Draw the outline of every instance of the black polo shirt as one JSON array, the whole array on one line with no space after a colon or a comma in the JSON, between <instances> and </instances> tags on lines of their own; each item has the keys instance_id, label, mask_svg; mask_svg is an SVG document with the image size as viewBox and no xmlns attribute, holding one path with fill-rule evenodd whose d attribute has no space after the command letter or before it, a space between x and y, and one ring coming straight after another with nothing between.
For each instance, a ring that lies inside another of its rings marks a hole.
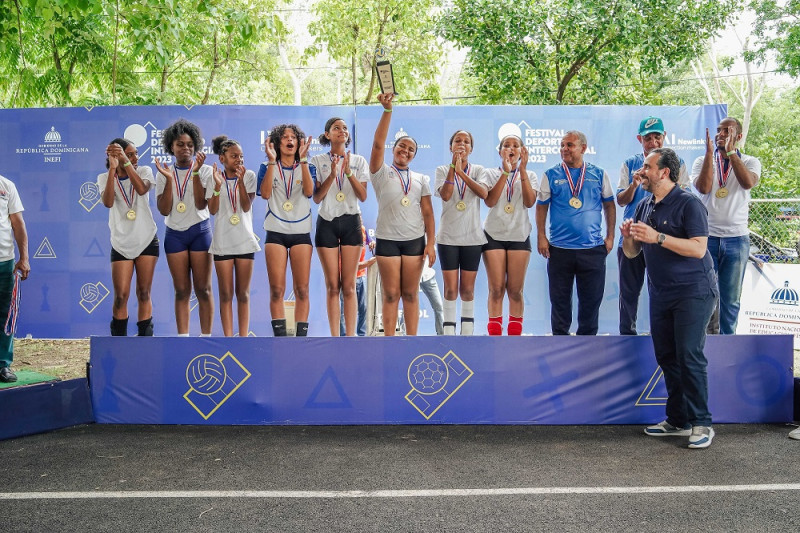
<instances>
[{"instance_id":1,"label":"black polo shirt","mask_svg":"<svg viewBox=\"0 0 800 533\"><path fill-rule=\"evenodd\" d=\"M648 286L651 298L670 299L697 296L703 297L713 290L716 283L712 258L707 250L702 259L682 256L658 244L641 243L647 268ZM634 214L634 220L646 223L661 233L678 238L709 237L707 211L698 197L676 186L658 203L652 195L639 203Z\"/></svg>"}]
</instances>

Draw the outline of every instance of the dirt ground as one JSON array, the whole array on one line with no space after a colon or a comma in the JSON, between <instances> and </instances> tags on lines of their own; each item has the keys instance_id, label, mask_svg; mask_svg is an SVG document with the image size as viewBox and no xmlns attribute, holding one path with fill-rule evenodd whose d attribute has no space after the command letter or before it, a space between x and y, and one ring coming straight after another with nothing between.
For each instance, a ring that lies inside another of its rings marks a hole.
<instances>
[{"instance_id":1,"label":"dirt ground","mask_svg":"<svg viewBox=\"0 0 800 533\"><path fill-rule=\"evenodd\" d=\"M14 369L31 370L58 377L63 380L77 378L86 377L86 365L89 360L89 339L15 339ZM794 350L794 377L800 377L800 350Z\"/></svg>"}]
</instances>

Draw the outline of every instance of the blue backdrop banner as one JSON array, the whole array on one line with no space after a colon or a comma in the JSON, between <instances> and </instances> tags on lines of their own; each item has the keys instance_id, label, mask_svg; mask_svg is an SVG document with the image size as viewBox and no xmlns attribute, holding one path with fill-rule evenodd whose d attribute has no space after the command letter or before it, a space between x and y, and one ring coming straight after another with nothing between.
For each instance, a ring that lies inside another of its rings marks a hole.
<instances>
[{"instance_id":1,"label":"blue backdrop banner","mask_svg":"<svg viewBox=\"0 0 800 533\"><path fill-rule=\"evenodd\" d=\"M315 137L310 156L324 149L316 140L329 117L339 116L349 123L354 134L351 150L368 158L374 129L381 114L380 106L346 107L238 106L162 106L0 110L0 173L16 183L26 209L25 218L29 233L32 273L24 288L17 334L41 337L81 337L107 334L113 297L109 261L110 247L107 209L102 205L95 178L105 169L105 148L110 140L122 135L137 145L141 164L153 167L155 160L172 161L161 146L161 131L180 116L199 124L205 138L204 152L211 154L211 138L222 133L241 142L247 167L256 170L264 159L263 142L271 127L291 121ZM411 168L434 177L436 166L450 162L447 142L454 130L467 129L474 135L475 149L470 161L487 166L499 165L497 150L500 138L509 133L520 135L531 152L529 169L538 175L559 161L559 141L566 130L579 129L588 136L587 160L607 169L616 187L622 161L642 149L635 139L639 122L648 115L661 116L667 128L666 145L675 149L689 165L704 150L705 128L714 128L726 113L725 105L690 107L572 106L396 106L386 150L397 136L408 133L416 138L420 147ZM525 290L526 315L523 331L536 335L550 331L545 261L534 252L528 271ZM157 267L152 293L156 336L175 334L172 283L163 253ZM251 287L252 333L259 336L271 335L266 271L263 255L257 257ZM324 301L324 280L317 258L312 258L310 336L327 336L328 330ZM605 296L600 315L600 332L617 333L617 270L615 253L608 257ZM420 334L434 334L433 314L425 298L421 298ZM372 190L363 206L364 224L373 231L377 212ZM253 205L256 235L263 244L264 200L257 199ZM482 266L476 286L476 301L486 302L488 288ZM477 305L476 331L485 331L485 306ZM150 201L163 243L163 218L156 212L154 191ZM642 312L639 321L640 330L648 330L647 313ZM193 313L191 333L200 333L197 317ZM438 219L442 207L437 198L433 201ZM218 317L213 332L222 333ZM206 162L217 161L212 154Z\"/></svg>"},{"instance_id":2,"label":"blue backdrop banner","mask_svg":"<svg viewBox=\"0 0 800 533\"><path fill-rule=\"evenodd\" d=\"M473 424L645 424L663 420L666 395L663 376L654 359L651 338L641 336L474 338L440 337L305 339L285 338L253 339L92 337L90 382L95 421L103 423L167 424L409 424L432 423ZM710 336L707 341L710 406L715 422L747 423L788 422L793 416L792 336Z\"/></svg>"}]
</instances>

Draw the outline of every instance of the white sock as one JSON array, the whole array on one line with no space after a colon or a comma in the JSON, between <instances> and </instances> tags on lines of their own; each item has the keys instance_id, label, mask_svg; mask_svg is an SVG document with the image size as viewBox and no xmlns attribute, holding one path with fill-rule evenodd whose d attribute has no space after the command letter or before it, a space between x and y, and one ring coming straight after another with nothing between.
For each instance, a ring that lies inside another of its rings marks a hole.
<instances>
[{"instance_id":1,"label":"white sock","mask_svg":"<svg viewBox=\"0 0 800 533\"><path fill-rule=\"evenodd\" d=\"M462 301L461 310L461 335L473 335L474 327L474 301Z\"/></svg>"},{"instance_id":2,"label":"white sock","mask_svg":"<svg viewBox=\"0 0 800 533\"><path fill-rule=\"evenodd\" d=\"M450 300L444 299L443 306L443 335L455 335L456 331L456 300Z\"/></svg>"},{"instance_id":3,"label":"white sock","mask_svg":"<svg viewBox=\"0 0 800 533\"><path fill-rule=\"evenodd\" d=\"M190 336L189 333L181 334L180 333L176 336L181 337L188 337Z\"/></svg>"},{"instance_id":4,"label":"white sock","mask_svg":"<svg viewBox=\"0 0 800 533\"><path fill-rule=\"evenodd\" d=\"M202 333L201 332L200 337L211 337L212 335L211 333L207 333L207 334Z\"/></svg>"}]
</instances>

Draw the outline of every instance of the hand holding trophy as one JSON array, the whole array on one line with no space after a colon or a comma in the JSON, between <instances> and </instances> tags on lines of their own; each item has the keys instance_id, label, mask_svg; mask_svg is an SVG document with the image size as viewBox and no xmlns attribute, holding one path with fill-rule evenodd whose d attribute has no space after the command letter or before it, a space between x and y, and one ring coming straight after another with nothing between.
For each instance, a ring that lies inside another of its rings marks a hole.
<instances>
[{"instance_id":1,"label":"hand holding trophy","mask_svg":"<svg viewBox=\"0 0 800 533\"><path fill-rule=\"evenodd\" d=\"M385 59L386 53L384 48L377 48L375 52L376 62L376 71L381 91L380 93L398 95L396 94L392 67L390 62Z\"/></svg>"}]
</instances>

